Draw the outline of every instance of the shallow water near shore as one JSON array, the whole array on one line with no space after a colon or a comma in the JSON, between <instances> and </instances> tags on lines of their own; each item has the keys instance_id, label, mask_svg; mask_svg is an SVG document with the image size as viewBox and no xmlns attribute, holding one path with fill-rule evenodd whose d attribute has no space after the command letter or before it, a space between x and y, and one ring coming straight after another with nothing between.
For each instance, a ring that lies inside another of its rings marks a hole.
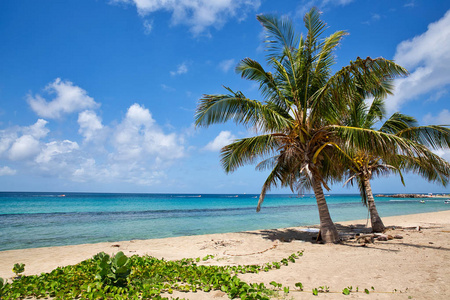
<instances>
[{"instance_id":1,"label":"shallow water near shore","mask_svg":"<svg viewBox=\"0 0 450 300\"><path fill-rule=\"evenodd\" d=\"M144 194L102 194L68 193L64 195L53 193L13 193L1 192L0 200L0 251L17 249L139 239L149 239L204 234L312 225L320 223L314 195L267 195L261 211L257 214L255 210L258 195L220 195ZM376 197L377 208L381 216L390 216L449 210L450 204L445 204L443 198L424 199L426 203L420 203L421 198L409 199L402 199L386 197ZM367 218L367 208L363 206L359 195L328 195L327 200L332 218L336 222Z\"/></svg>"}]
</instances>

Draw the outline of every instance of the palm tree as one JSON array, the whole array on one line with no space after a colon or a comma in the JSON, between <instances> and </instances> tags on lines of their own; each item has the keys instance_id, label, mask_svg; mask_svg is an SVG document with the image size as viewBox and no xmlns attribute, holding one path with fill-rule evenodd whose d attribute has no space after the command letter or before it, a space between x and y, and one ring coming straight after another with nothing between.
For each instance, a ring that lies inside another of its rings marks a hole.
<instances>
[{"instance_id":1,"label":"palm tree","mask_svg":"<svg viewBox=\"0 0 450 300\"><path fill-rule=\"evenodd\" d=\"M450 148L450 131L447 127L434 125L426 126L417 126L417 121L412 117L396 112L377 130L384 133L391 134L410 139L419 144L416 148L422 148L420 156L408 156L391 153L382 157L371 149L360 149L351 156L347 173L349 177L345 184L356 181L358 185L364 205L368 206L373 232L382 232L386 229L377 211L371 187L370 181L374 176L387 175L391 173L396 173L400 175L403 183L402 170L417 173L429 181L435 181L445 186L449 183L450 169L450 164L440 157L429 151L425 144L434 149ZM349 120L347 122L348 126L358 127L374 131L374 125L385 117L384 100L379 98L374 100L370 106L362 99L353 102L350 106Z\"/></svg>"},{"instance_id":2,"label":"palm tree","mask_svg":"<svg viewBox=\"0 0 450 300\"><path fill-rule=\"evenodd\" d=\"M242 59L235 70L244 78L258 83L265 102L249 99L241 92L226 88L229 94L205 95L199 102L196 113L196 126L205 126L230 120L254 129L258 135L237 140L223 148L221 152L221 163L226 172L232 172L240 166L262 160L256 167L260 170L270 169L268 177L263 185L257 208L258 212L267 191L276 186L290 187L293 191L305 187L313 189L318 206L320 222L320 236L324 242L338 242L339 235L329 213L323 189L329 190L328 183L341 180L343 172L342 166L336 162L336 158L346 149L374 146L380 148L380 152L392 151L392 147L385 146L395 144L397 148L407 152L410 148L408 143L402 139L394 136L362 131L358 128L349 128L342 124L343 116L348 110L348 105L354 99L369 96L378 97L391 91L389 83L396 76L406 75L406 71L392 62L381 58L363 60L358 58L332 76L331 67L335 62L333 52L345 35L345 31L338 31L323 39L321 37L327 25L319 19L319 12L314 8L303 17L307 33L305 37L296 35L291 21L268 15L258 15L258 19L266 31L267 63L273 72L267 72L260 63L249 58Z\"/></svg>"}]
</instances>

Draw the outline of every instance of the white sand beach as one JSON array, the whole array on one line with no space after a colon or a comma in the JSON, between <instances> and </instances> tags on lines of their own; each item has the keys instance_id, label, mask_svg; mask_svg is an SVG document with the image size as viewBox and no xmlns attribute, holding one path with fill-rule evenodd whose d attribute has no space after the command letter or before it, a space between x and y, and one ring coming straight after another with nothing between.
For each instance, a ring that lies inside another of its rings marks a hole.
<instances>
[{"instance_id":1,"label":"white sand beach","mask_svg":"<svg viewBox=\"0 0 450 300\"><path fill-rule=\"evenodd\" d=\"M351 298L372 299L450 299L450 210L447 211L382 218L386 226L395 226L395 229L389 229L385 234L399 237L391 240L361 244L354 239L350 239L340 244L319 244L314 241L315 234L301 227L232 233L190 236L160 239L123 241L117 242L3 251L0 254L0 277L9 278L13 276L12 268L15 262L25 263L25 275L38 274L42 272L48 272L57 267L77 263L102 251L110 254L122 251L127 255L146 255L173 260L190 257L203 257L209 254L216 257L203 263L220 265L259 264L281 260L302 249L305 253L296 262L273 271L239 275L246 282L262 282L268 285L273 280L291 288L288 295L279 294L281 299L347 299ZM353 221L338 223L338 228L344 238L351 237L357 232L365 231L366 220ZM228 299L226 294L218 291L207 293L182 293L171 295L193 299ZM370 294L356 293L346 296L342 294L342 290L349 285L360 290L375 288ZM329 292L313 296L310 290L322 286L329 286ZM295 291L294 284L300 281L304 287L304 292Z\"/></svg>"}]
</instances>

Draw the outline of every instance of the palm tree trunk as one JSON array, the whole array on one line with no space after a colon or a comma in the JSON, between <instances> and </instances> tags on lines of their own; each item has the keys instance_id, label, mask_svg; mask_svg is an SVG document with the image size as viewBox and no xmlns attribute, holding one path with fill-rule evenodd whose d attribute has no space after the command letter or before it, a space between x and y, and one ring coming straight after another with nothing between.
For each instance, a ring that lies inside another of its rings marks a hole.
<instances>
[{"instance_id":1,"label":"palm tree trunk","mask_svg":"<svg viewBox=\"0 0 450 300\"><path fill-rule=\"evenodd\" d=\"M313 174L312 179L312 184L316 199L319 212L320 224L320 235L322 239L325 243L335 243L339 241L339 235L337 230L331 218L323 191L322 186L317 174Z\"/></svg>"},{"instance_id":2,"label":"palm tree trunk","mask_svg":"<svg viewBox=\"0 0 450 300\"><path fill-rule=\"evenodd\" d=\"M386 228L383 223L377 211L369 179L365 178L364 181L364 185L366 190L367 202L367 203L369 210L371 220L372 230L374 232L383 232Z\"/></svg>"}]
</instances>

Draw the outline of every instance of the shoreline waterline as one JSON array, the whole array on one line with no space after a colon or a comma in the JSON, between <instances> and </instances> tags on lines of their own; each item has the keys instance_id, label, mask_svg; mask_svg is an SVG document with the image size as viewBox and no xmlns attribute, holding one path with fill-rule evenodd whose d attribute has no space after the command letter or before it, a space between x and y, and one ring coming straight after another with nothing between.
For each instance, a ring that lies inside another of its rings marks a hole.
<instances>
[{"instance_id":1,"label":"shoreline waterline","mask_svg":"<svg viewBox=\"0 0 450 300\"><path fill-rule=\"evenodd\" d=\"M260 212L256 213L255 209L257 200L254 195L224 195L140 194L68 194L61 198L57 194L7 193L0 193L0 223L3 229L0 233L0 251L17 249L105 242L111 242L119 240L140 240L219 233L224 233L271 228L282 228L314 225L319 221L314 195L305 195L301 198L291 195L268 195ZM450 210L450 204L445 204L443 199L425 199L426 204L422 204L419 199L376 198L377 208L382 218L395 215ZM332 195L326 198L333 221L338 222L367 218L367 208L362 205L359 195Z\"/></svg>"}]
</instances>

